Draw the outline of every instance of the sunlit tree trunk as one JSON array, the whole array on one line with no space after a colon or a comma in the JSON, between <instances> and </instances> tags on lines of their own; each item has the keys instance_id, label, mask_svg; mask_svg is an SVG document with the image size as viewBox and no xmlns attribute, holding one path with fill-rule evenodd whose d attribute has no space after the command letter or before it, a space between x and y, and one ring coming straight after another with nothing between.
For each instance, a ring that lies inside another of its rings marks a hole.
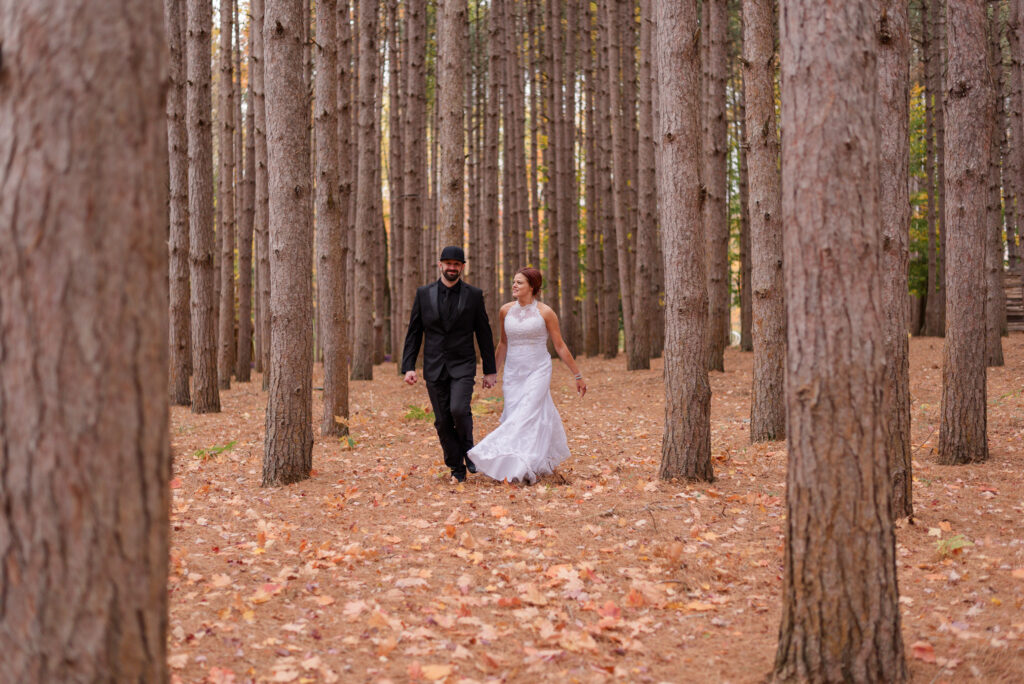
<instances>
[{"instance_id":1,"label":"sunlit tree trunk","mask_svg":"<svg viewBox=\"0 0 1024 684\"><path fill-rule=\"evenodd\" d=\"M726 199L727 171L726 73L728 37L728 15L727 0L704 0L709 7L708 22L704 30L708 33L708 62L705 66L707 99L705 116L708 128L707 139L709 146L705 151L705 173L704 180L706 195L704 206L709 307L708 342L708 370L724 370L724 350L728 346L729 284L728 246L729 234L728 211Z\"/></svg>"},{"instance_id":2,"label":"sunlit tree trunk","mask_svg":"<svg viewBox=\"0 0 1024 684\"><path fill-rule=\"evenodd\" d=\"M788 313L787 393L788 427L787 513L782 616L773 677L780 681L905 681L907 677L900 626L891 499L884 378L886 370L879 201L879 131L875 110L878 77L873 33L874 7L870 4L832 4L809 0L783 0L780 6L780 44L783 147L782 170L785 275Z\"/></svg>"},{"instance_id":3,"label":"sunlit tree trunk","mask_svg":"<svg viewBox=\"0 0 1024 684\"><path fill-rule=\"evenodd\" d=\"M405 267L402 312L407 317L411 310L415 289L425 277L420 265L424 229L423 210L426 198L426 61L427 0L405 0L407 45L405 79L404 155L404 184L406 196L403 206L406 235L404 243L405 255Z\"/></svg>"},{"instance_id":4,"label":"sunlit tree trunk","mask_svg":"<svg viewBox=\"0 0 1024 684\"><path fill-rule=\"evenodd\" d=\"M947 276L946 331L943 366L942 414L939 432L939 463L946 465L979 462L988 459L986 427L986 374L984 349L986 337L985 310L985 262L987 226L986 213L991 120L994 115L989 73L985 4L979 0L949 0L947 45L949 62L946 82L949 86L944 103L947 159L945 176L947 243Z\"/></svg>"},{"instance_id":5,"label":"sunlit tree trunk","mask_svg":"<svg viewBox=\"0 0 1024 684\"><path fill-rule=\"evenodd\" d=\"M465 149L463 103L465 84L465 66L467 47L464 43L465 26L467 19L466 0L438 0L437 19L438 60L437 67L437 93L440 116L439 144L440 150L440 173L438 235L441 246L452 245L462 246L464 241L464 153Z\"/></svg>"},{"instance_id":6,"label":"sunlit tree trunk","mask_svg":"<svg viewBox=\"0 0 1024 684\"><path fill-rule=\"evenodd\" d=\"M3 3L0 39L4 47L0 93L0 275L0 554L0 682L166 682L169 536L168 279L167 219L168 146L165 98L168 77L162 4L155 0L94 3L68 0ZM206 30L205 64L209 70L209 13L199 13L194 28ZM216 396L215 357L205 358L203 368ZM167 3L169 24L181 30L178 2ZM181 92L175 96L180 126Z\"/></svg>"},{"instance_id":7,"label":"sunlit tree trunk","mask_svg":"<svg viewBox=\"0 0 1024 684\"><path fill-rule=\"evenodd\" d=\"M241 190L242 198L239 231L238 249L239 277L238 298L239 302L238 317L238 341L236 357L236 379L240 382L250 382L253 357L253 323L252 319L253 279L253 251L255 180L255 152L254 99L252 93L251 70L245 119L244 156L244 172ZM250 21L250 44L252 28Z\"/></svg>"},{"instance_id":8,"label":"sunlit tree trunk","mask_svg":"<svg viewBox=\"0 0 1024 684\"><path fill-rule=\"evenodd\" d=\"M256 370L263 373L262 384L264 390L269 388L270 325L269 301L271 292L269 256L268 199L267 139L266 116L264 40L264 16L265 0L252 0L251 7L254 27L251 33L252 47L251 74L255 122L255 164L254 235L256 246L256 281L258 285L256 297L258 320Z\"/></svg>"}]
</instances>

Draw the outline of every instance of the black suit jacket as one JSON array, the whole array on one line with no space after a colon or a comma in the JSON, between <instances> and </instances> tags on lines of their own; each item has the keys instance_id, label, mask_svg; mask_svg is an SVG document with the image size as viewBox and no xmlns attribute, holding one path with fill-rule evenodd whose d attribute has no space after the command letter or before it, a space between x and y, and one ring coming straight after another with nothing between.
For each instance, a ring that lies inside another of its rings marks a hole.
<instances>
[{"instance_id":1,"label":"black suit jacket","mask_svg":"<svg viewBox=\"0 0 1024 684\"><path fill-rule=\"evenodd\" d=\"M476 353L472 339L475 333L482 358L484 375L496 373L493 341L482 290L463 281L453 320L443 322L439 310L439 288L446 287L440 280L418 288L415 296L402 358L402 373L413 370L422 339L425 337L423 371L426 381L437 381L445 369L451 378L474 376L476 371Z\"/></svg>"}]
</instances>

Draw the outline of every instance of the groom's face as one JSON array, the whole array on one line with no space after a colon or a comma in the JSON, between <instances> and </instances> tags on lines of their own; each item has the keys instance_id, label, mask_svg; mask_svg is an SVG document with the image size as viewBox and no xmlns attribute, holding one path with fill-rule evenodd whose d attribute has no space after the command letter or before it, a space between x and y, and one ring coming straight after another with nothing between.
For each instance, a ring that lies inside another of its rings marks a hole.
<instances>
[{"instance_id":1,"label":"groom's face","mask_svg":"<svg viewBox=\"0 0 1024 684\"><path fill-rule=\"evenodd\" d=\"M442 275L448 282L453 283L458 280L464 267L464 263L456 260L445 260L439 262Z\"/></svg>"}]
</instances>

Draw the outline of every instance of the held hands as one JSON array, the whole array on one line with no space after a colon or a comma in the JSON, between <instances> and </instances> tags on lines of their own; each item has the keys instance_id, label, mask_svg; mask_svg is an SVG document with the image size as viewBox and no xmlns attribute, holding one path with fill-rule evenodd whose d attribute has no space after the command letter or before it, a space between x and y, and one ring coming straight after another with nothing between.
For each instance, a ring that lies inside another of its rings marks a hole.
<instances>
[{"instance_id":1,"label":"held hands","mask_svg":"<svg viewBox=\"0 0 1024 684\"><path fill-rule=\"evenodd\" d=\"M417 380L417 374L415 370L410 370L405 373L404 380L405 383L411 386L416 384Z\"/></svg>"},{"instance_id":2,"label":"held hands","mask_svg":"<svg viewBox=\"0 0 1024 684\"><path fill-rule=\"evenodd\" d=\"M497 374L484 374L482 381L482 385L483 389L489 389L495 387L497 384Z\"/></svg>"}]
</instances>

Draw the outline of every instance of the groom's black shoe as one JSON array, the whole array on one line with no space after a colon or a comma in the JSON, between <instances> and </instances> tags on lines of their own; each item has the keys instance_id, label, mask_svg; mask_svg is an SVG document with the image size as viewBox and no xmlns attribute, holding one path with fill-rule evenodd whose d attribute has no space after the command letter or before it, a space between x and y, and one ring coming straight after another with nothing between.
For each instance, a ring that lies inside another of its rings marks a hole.
<instances>
[{"instance_id":1,"label":"groom's black shoe","mask_svg":"<svg viewBox=\"0 0 1024 684\"><path fill-rule=\"evenodd\" d=\"M460 472L452 471L451 475L456 481L461 482L466 482L466 476L465 472Z\"/></svg>"},{"instance_id":2,"label":"groom's black shoe","mask_svg":"<svg viewBox=\"0 0 1024 684\"><path fill-rule=\"evenodd\" d=\"M477 473L477 468L471 459L467 456L465 459L466 468L468 472L473 474Z\"/></svg>"}]
</instances>

